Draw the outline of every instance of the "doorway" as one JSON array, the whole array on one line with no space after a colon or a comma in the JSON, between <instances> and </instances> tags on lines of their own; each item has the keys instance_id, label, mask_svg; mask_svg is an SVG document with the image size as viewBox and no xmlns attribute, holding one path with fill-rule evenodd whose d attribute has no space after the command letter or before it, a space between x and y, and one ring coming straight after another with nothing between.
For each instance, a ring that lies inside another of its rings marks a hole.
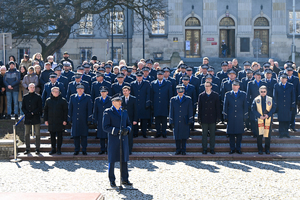
<instances>
[{"instance_id":1,"label":"doorway","mask_svg":"<svg viewBox=\"0 0 300 200\"><path fill-rule=\"evenodd\" d=\"M199 58L200 56L200 34L200 29L186 29L185 32L185 57L188 58Z\"/></svg>"},{"instance_id":2,"label":"doorway","mask_svg":"<svg viewBox=\"0 0 300 200\"><path fill-rule=\"evenodd\" d=\"M258 57L267 58L269 57L269 30L267 29L255 29L254 32L254 39L257 38L258 38L262 41L261 52L258 56Z\"/></svg>"},{"instance_id":3,"label":"doorway","mask_svg":"<svg viewBox=\"0 0 300 200\"><path fill-rule=\"evenodd\" d=\"M222 42L224 41L227 46L227 50L226 55L225 57L230 58L234 58L235 56L235 29L220 29L219 52L219 57L224 57L222 53Z\"/></svg>"}]
</instances>

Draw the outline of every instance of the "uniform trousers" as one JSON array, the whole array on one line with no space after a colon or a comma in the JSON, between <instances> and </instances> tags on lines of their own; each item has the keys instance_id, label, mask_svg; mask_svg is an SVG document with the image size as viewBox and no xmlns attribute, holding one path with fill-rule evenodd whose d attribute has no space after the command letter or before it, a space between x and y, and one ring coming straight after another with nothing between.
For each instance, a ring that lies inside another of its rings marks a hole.
<instances>
[{"instance_id":1,"label":"uniform trousers","mask_svg":"<svg viewBox=\"0 0 300 200\"><path fill-rule=\"evenodd\" d=\"M265 151L271 150L270 149L271 133L272 132L271 129L270 129L268 137L265 137ZM257 141L258 151L263 151L262 140L263 142L263 135L258 135L257 137Z\"/></svg>"},{"instance_id":2,"label":"uniform trousers","mask_svg":"<svg viewBox=\"0 0 300 200\"><path fill-rule=\"evenodd\" d=\"M106 139L104 138L100 138L100 142L101 150L102 151L108 152L107 151Z\"/></svg>"},{"instance_id":3,"label":"uniform trousers","mask_svg":"<svg viewBox=\"0 0 300 200\"><path fill-rule=\"evenodd\" d=\"M181 140L176 140L176 153L180 153L181 152L185 153L186 151L186 141L188 140L184 139L179 139Z\"/></svg>"},{"instance_id":4,"label":"uniform trousers","mask_svg":"<svg viewBox=\"0 0 300 200\"><path fill-rule=\"evenodd\" d=\"M291 117L290 127L291 129L295 129L295 118L297 113L297 109L293 109Z\"/></svg>"},{"instance_id":5,"label":"uniform trousers","mask_svg":"<svg viewBox=\"0 0 300 200\"><path fill-rule=\"evenodd\" d=\"M203 150L207 150L207 141L208 129L210 132L210 150L214 150L215 146L215 136L216 124L214 123L209 124L203 123L205 124L201 124L202 128L202 146Z\"/></svg>"},{"instance_id":6,"label":"uniform trousers","mask_svg":"<svg viewBox=\"0 0 300 200\"><path fill-rule=\"evenodd\" d=\"M290 122L288 121L279 121L279 130L280 136L288 136L289 134L289 132L288 131Z\"/></svg>"},{"instance_id":7,"label":"uniform trousers","mask_svg":"<svg viewBox=\"0 0 300 200\"><path fill-rule=\"evenodd\" d=\"M75 150L73 151L77 152L75 151L80 151L80 144L81 142L82 152L86 152L87 144L87 136L74 136L74 140Z\"/></svg>"},{"instance_id":8,"label":"uniform trousers","mask_svg":"<svg viewBox=\"0 0 300 200\"><path fill-rule=\"evenodd\" d=\"M129 150L129 154L131 154L133 146L133 130L131 130L128 134L128 140Z\"/></svg>"},{"instance_id":9,"label":"uniform trousers","mask_svg":"<svg viewBox=\"0 0 300 200\"><path fill-rule=\"evenodd\" d=\"M255 120L250 120L251 125L251 129L253 133L254 136L258 136L258 122Z\"/></svg>"},{"instance_id":10,"label":"uniform trousers","mask_svg":"<svg viewBox=\"0 0 300 200\"><path fill-rule=\"evenodd\" d=\"M140 126L143 136L146 136L147 135L147 131L146 133L147 129L147 124L149 119L140 119ZM135 131L134 132L134 136L138 136L138 126L135 126L134 124L133 128L137 130Z\"/></svg>"},{"instance_id":11,"label":"uniform trousers","mask_svg":"<svg viewBox=\"0 0 300 200\"><path fill-rule=\"evenodd\" d=\"M235 150L239 151L241 150L242 134L228 134L230 139L230 150L234 151Z\"/></svg>"},{"instance_id":12,"label":"uniform trousers","mask_svg":"<svg viewBox=\"0 0 300 200\"><path fill-rule=\"evenodd\" d=\"M127 183L129 175L128 171L128 167L127 162L122 162L122 167L121 171L122 177L121 176L122 180L122 181L126 181ZM109 163L108 169L109 171L109 178L110 182L114 182L116 178L115 179L114 168L115 162L111 162L113 163Z\"/></svg>"},{"instance_id":13,"label":"uniform trousers","mask_svg":"<svg viewBox=\"0 0 300 200\"><path fill-rule=\"evenodd\" d=\"M62 141L63 140L62 133L64 132L60 131L58 132L50 132L51 140L51 144L52 150L56 151L56 135L57 137L57 150L60 151L61 151Z\"/></svg>"},{"instance_id":14,"label":"uniform trousers","mask_svg":"<svg viewBox=\"0 0 300 200\"><path fill-rule=\"evenodd\" d=\"M30 140L31 130L32 126L34 126L34 130L36 138L36 150L39 150L40 148L40 124L30 125L25 124L25 138L26 150L30 151Z\"/></svg>"},{"instance_id":15,"label":"uniform trousers","mask_svg":"<svg viewBox=\"0 0 300 200\"><path fill-rule=\"evenodd\" d=\"M167 117L165 116L156 116L155 119L155 126L157 133L156 132L157 136L160 136L162 134L164 136L166 136L167 122Z\"/></svg>"}]
</instances>

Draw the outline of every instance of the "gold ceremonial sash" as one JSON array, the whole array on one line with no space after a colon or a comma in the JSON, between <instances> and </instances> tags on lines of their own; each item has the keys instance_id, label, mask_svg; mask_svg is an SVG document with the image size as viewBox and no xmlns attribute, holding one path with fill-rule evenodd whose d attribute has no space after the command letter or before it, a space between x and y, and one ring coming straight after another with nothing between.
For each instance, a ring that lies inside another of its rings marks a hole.
<instances>
[{"instance_id":1,"label":"gold ceremonial sash","mask_svg":"<svg viewBox=\"0 0 300 200\"><path fill-rule=\"evenodd\" d=\"M269 132L271 121L271 116L268 116L270 117L264 120L258 118L258 123L259 135L264 135L262 136L267 137L269 136ZM261 98L261 96L260 95L255 98L255 99L257 110L262 116L264 115L262 111ZM272 108L272 97L266 96L266 109L269 113Z\"/></svg>"}]
</instances>

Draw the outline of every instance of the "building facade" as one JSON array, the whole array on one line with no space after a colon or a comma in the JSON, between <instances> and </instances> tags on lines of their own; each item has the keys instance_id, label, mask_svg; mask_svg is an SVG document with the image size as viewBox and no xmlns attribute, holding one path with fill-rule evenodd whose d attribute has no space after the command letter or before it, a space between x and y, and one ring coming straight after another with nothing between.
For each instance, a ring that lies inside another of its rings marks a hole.
<instances>
[{"instance_id":1,"label":"building facade","mask_svg":"<svg viewBox=\"0 0 300 200\"><path fill-rule=\"evenodd\" d=\"M226 58L244 57L257 58L274 58L280 60L287 60L291 56L293 11L293 0L267 0L263 1L259 0L167 0L169 12L168 16L164 16L159 12L151 24L145 24L144 35L143 32L142 23L136 21L133 13L116 9L111 13L114 17L113 28L111 24L108 31L101 31L93 26L94 17L90 14L77 26L84 27L75 33L71 34L70 38L64 47L55 55L58 60L64 51L68 51L75 64L78 65L84 60L89 60L92 55L96 55L101 62L113 58L116 63L121 59L127 59L129 56L129 63L133 63L143 57L143 48L145 53L145 58L151 58L159 61L168 63L175 52L179 54L180 58L186 61L192 62L202 57L207 56L212 58L223 57L221 49L222 41L224 41L228 48L226 54ZM30 42L21 44L17 47L6 52L7 56L11 54L17 56L19 60L24 53L29 53L31 57L35 52L40 52L42 48L33 40ZM300 53L300 1L296 1L296 51ZM113 49L112 46L112 32L113 34ZM143 44L143 35L144 37L144 47Z\"/></svg>"}]
</instances>

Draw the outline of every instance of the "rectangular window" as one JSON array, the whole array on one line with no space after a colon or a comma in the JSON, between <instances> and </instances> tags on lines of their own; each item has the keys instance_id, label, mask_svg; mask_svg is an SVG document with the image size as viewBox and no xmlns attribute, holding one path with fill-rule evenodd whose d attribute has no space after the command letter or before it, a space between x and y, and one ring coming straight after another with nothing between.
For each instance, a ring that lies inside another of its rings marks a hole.
<instances>
[{"instance_id":1,"label":"rectangular window","mask_svg":"<svg viewBox=\"0 0 300 200\"><path fill-rule=\"evenodd\" d=\"M117 11L113 12L110 12L110 21L111 19L110 27L110 34L119 35L123 35L124 33L124 22L125 18L124 17L124 13L121 11Z\"/></svg>"},{"instance_id":2,"label":"rectangular window","mask_svg":"<svg viewBox=\"0 0 300 200\"><path fill-rule=\"evenodd\" d=\"M296 27L295 34L300 35L300 11L296 11L295 14L296 12ZM293 32L293 13L291 10L289 13L289 34L292 34Z\"/></svg>"},{"instance_id":3,"label":"rectangular window","mask_svg":"<svg viewBox=\"0 0 300 200\"><path fill-rule=\"evenodd\" d=\"M153 21L152 22L152 34L159 35L165 34L165 20L164 13L162 12L157 12L155 16Z\"/></svg>"},{"instance_id":4,"label":"rectangular window","mask_svg":"<svg viewBox=\"0 0 300 200\"><path fill-rule=\"evenodd\" d=\"M83 47L81 48L80 49L80 60L82 64L84 62L82 61L86 61L90 62L92 54L92 48L90 47Z\"/></svg>"},{"instance_id":5,"label":"rectangular window","mask_svg":"<svg viewBox=\"0 0 300 200\"><path fill-rule=\"evenodd\" d=\"M28 48L19 48L18 51L18 62L19 64L24 57L24 54L28 54L30 58L30 49Z\"/></svg>"},{"instance_id":6,"label":"rectangular window","mask_svg":"<svg viewBox=\"0 0 300 200\"><path fill-rule=\"evenodd\" d=\"M93 33L93 15L91 14L87 14L86 16L81 19L80 24L79 34L82 35L92 35Z\"/></svg>"}]
</instances>

